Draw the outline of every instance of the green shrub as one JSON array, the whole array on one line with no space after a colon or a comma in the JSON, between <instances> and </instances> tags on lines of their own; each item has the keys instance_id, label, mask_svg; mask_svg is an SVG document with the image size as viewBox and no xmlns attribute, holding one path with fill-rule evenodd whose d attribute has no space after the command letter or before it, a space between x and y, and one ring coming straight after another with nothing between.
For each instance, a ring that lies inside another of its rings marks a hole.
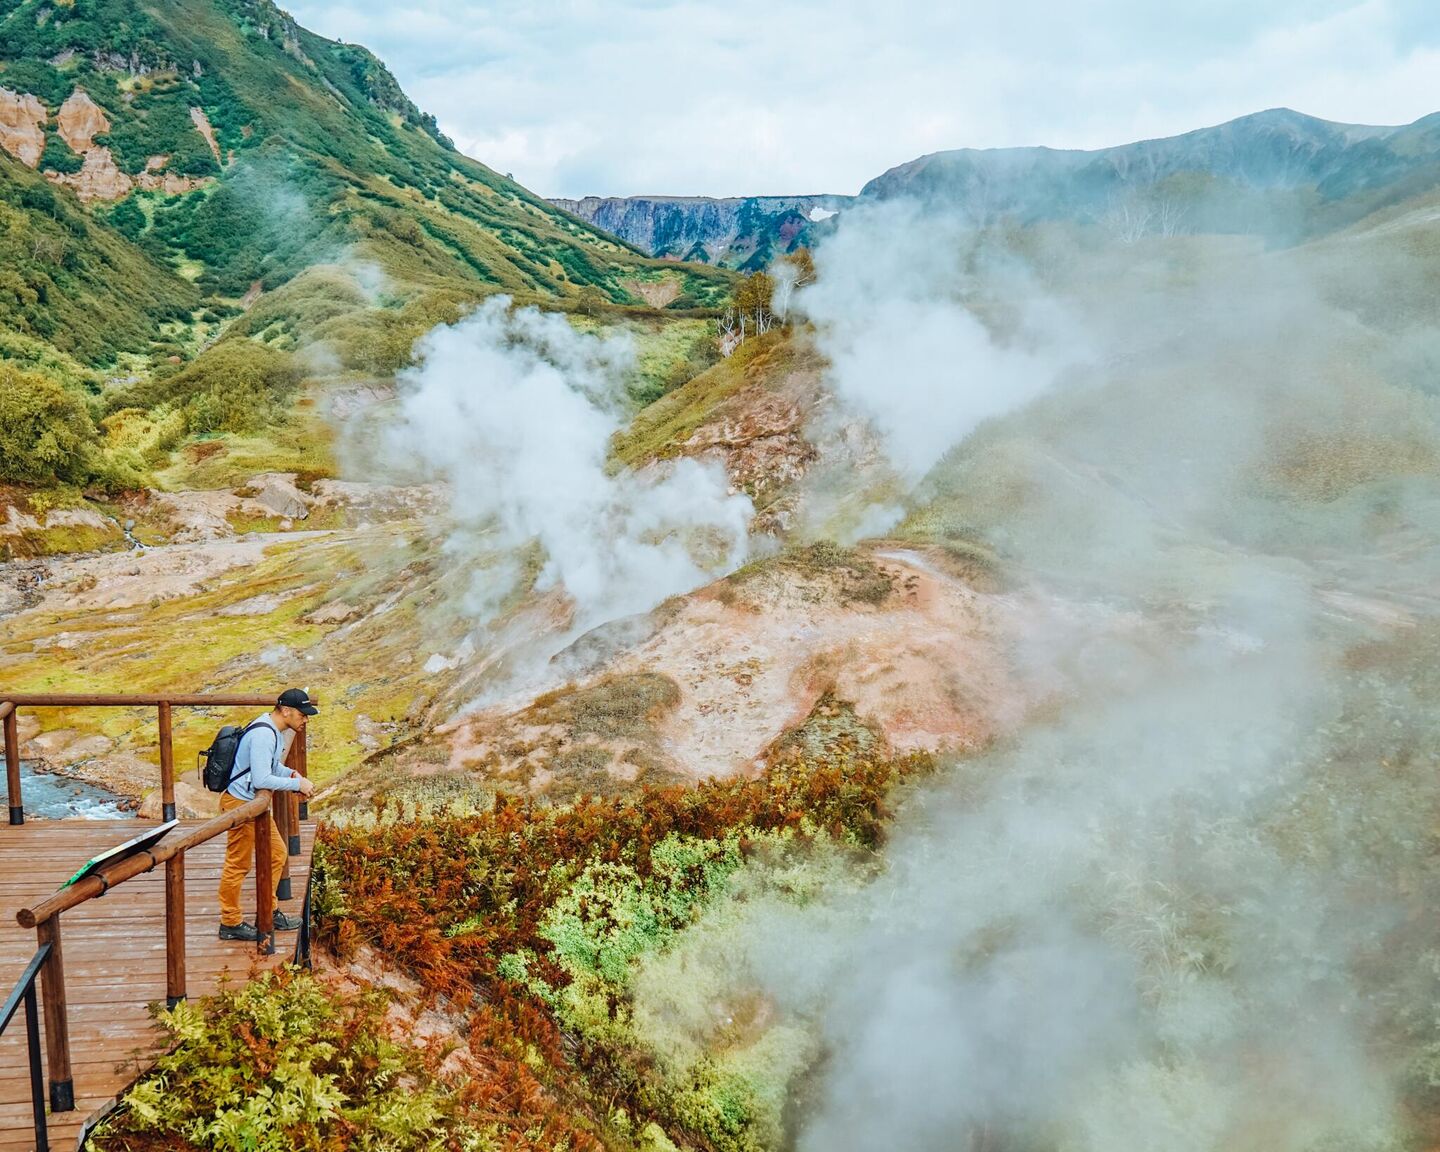
<instances>
[{"instance_id":1,"label":"green shrub","mask_svg":"<svg viewBox=\"0 0 1440 1152\"><path fill-rule=\"evenodd\" d=\"M89 1144L99 1152L120 1152L131 1149L205 1149L217 1152L291 1152L296 1149L366 1148L399 1151L479 1146L480 1133L458 1119L458 1105L418 1050L401 1047L386 1034L387 996L377 991L339 997L309 974L290 970L264 974L241 988L226 991L197 1005L184 1002L156 1017L174 1044L92 1135Z\"/></svg>"},{"instance_id":2,"label":"green shrub","mask_svg":"<svg viewBox=\"0 0 1440 1152\"><path fill-rule=\"evenodd\" d=\"M123 235L132 240L138 239L148 225L147 217L133 196L119 200L110 211L108 217L109 224Z\"/></svg>"},{"instance_id":3,"label":"green shrub","mask_svg":"<svg viewBox=\"0 0 1440 1152\"><path fill-rule=\"evenodd\" d=\"M0 480L31 485L49 485L57 482L78 485L88 483L97 473L97 432L83 401L73 392L42 375L24 372L0 361Z\"/></svg>"},{"instance_id":4,"label":"green shrub","mask_svg":"<svg viewBox=\"0 0 1440 1152\"><path fill-rule=\"evenodd\" d=\"M46 134L44 150L38 166L42 171L49 170L66 174L78 173L83 165L83 157L72 150L53 130Z\"/></svg>"},{"instance_id":5,"label":"green shrub","mask_svg":"<svg viewBox=\"0 0 1440 1152\"><path fill-rule=\"evenodd\" d=\"M171 403L184 412L188 432L222 431L243 432L265 428L284 419L286 407L303 375L297 363L289 354L249 339L226 339L205 352L191 364L167 378L155 378L113 395L108 406L113 413L128 408L152 409L163 403Z\"/></svg>"}]
</instances>

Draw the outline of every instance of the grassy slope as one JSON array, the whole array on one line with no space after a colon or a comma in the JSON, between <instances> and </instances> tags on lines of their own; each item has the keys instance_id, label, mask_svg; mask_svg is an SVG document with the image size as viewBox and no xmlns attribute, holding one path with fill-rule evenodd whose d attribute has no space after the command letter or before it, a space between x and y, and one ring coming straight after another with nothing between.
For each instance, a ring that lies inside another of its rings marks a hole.
<instances>
[{"instance_id":1,"label":"grassy slope","mask_svg":"<svg viewBox=\"0 0 1440 1152\"><path fill-rule=\"evenodd\" d=\"M0 356L42 369L69 383L88 378L88 366L113 365L120 354L145 352L167 323L188 324L200 298L196 288L83 210L68 192L52 188L41 176L0 153Z\"/></svg>"},{"instance_id":2,"label":"grassy slope","mask_svg":"<svg viewBox=\"0 0 1440 1152\"><path fill-rule=\"evenodd\" d=\"M95 395L105 374L125 381L91 403L96 420L137 402L150 409L148 425L131 417L126 438L109 437L106 458L123 449L174 484L231 482L247 470L331 471L327 437L279 392L258 406L263 427L218 426L181 396L165 408L146 401L217 341L251 339L283 353L317 350L298 364L306 371L386 378L408 362L416 338L492 293L635 328L643 337L636 401L651 401L708 362L697 333L732 283L726 272L648 259L453 149L370 52L310 34L267 0L80 0L60 7L24 0L0 18L0 84L38 96L51 112L44 165L71 170L80 162L56 133L54 112L72 91L82 88L107 114L111 128L95 138L131 176L163 157L168 171L209 182L180 196L145 191L89 207L6 156L0 164L0 354ZM172 451L199 432L232 440L223 472L188 469ZM646 305L640 287L665 280L676 295L665 309ZM191 108L202 109L217 138L219 162L191 120ZM106 475L135 476L134 468L115 466Z\"/></svg>"},{"instance_id":3,"label":"grassy slope","mask_svg":"<svg viewBox=\"0 0 1440 1152\"><path fill-rule=\"evenodd\" d=\"M202 107L214 129L225 166L223 182L199 195L147 206L148 227L130 229L205 264L200 282L218 292L241 290L257 277L273 288L325 254L362 239L394 259L396 273L458 278L515 292L562 298L591 285L618 303L636 303L621 280L657 265L451 148L368 51L313 36L266 0L169 0L143 8L131 0L78 0L67 9L24 0L1 23L6 83L37 94L53 108L75 86L83 87L109 114L113 126L106 139L124 170L138 173L150 155L170 154L171 166L202 177L220 172L189 121L189 107ZM695 304L723 289L725 278L689 269L680 273ZM129 58L145 75L94 66L104 52Z\"/></svg>"}]
</instances>

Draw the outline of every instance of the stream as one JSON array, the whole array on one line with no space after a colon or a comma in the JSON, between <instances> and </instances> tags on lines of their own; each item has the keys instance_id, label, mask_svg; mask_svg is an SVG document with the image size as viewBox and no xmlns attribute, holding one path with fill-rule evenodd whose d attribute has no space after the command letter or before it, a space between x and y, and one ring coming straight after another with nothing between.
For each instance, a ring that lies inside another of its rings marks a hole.
<instances>
[{"instance_id":1,"label":"stream","mask_svg":"<svg viewBox=\"0 0 1440 1152\"><path fill-rule=\"evenodd\" d=\"M21 761L22 796L26 818L61 819L106 819L129 818L132 814L122 808L122 798L97 786L52 773L36 773L34 761Z\"/></svg>"}]
</instances>

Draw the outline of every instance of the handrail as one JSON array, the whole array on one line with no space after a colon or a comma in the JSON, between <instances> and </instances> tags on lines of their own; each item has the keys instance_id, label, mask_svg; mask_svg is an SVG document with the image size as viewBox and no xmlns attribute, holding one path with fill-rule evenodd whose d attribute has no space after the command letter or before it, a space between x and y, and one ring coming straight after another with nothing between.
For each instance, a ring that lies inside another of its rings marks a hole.
<instances>
[{"instance_id":1,"label":"handrail","mask_svg":"<svg viewBox=\"0 0 1440 1152\"><path fill-rule=\"evenodd\" d=\"M73 885L62 888L38 904L21 908L16 919L23 928L35 928L54 916L89 900L103 895L125 881L149 872L159 865L247 821L255 819L270 809L272 793L261 789L253 799L210 820L175 840L163 842L156 847L126 858L108 869L101 869Z\"/></svg>"},{"instance_id":2,"label":"handrail","mask_svg":"<svg viewBox=\"0 0 1440 1152\"><path fill-rule=\"evenodd\" d=\"M25 1009L27 1044L30 1078L32 1112L36 1143L36 1152L49 1152L46 1118L39 1029L39 1013L35 988L36 980L52 951L52 946L47 943L40 947L27 965L0 1012L0 1034L3 1034L22 1002Z\"/></svg>"},{"instance_id":3,"label":"handrail","mask_svg":"<svg viewBox=\"0 0 1440 1152\"><path fill-rule=\"evenodd\" d=\"M18 708L23 707L153 707L158 709L162 821L176 818L172 732L172 708L177 707L237 707L274 705L275 697L253 693L239 694L84 694L62 693L0 693L0 721L3 731L10 825L24 824L24 811L21 789L18 729ZM292 749L300 774L306 775L305 732L301 730ZM301 802L300 819L308 816L307 805Z\"/></svg>"},{"instance_id":4,"label":"handrail","mask_svg":"<svg viewBox=\"0 0 1440 1152\"><path fill-rule=\"evenodd\" d=\"M75 707L156 706L167 703L173 706L218 707L264 705L275 705L274 695L246 694L104 694L5 693L3 698L15 707Z\"/></svg>"},{"instance_id":5,"label":"handrail","mask_svg":"<svg viewBox=\"0 0 1440 1152\"><path fill-rule=\"evenodd\" d=\"M261 955L275 953L274 915L277 885L272 862L269 824L274 796L289 798L289 794L259 790L253 799L226 811L177 838L111 864L17 913L18 924L36 930L41 951L39 969L43 990L46 1062L50 1083L50 1110L55 1113L75 1108L61 940L61 914L163 864L165 875L167 1005L173 1007L186 996L184 863L186 852L248 821L254 821L256 924ZM288 802L278 810L289 814Z\"/></svg>"},{"instance_id":6,"label":"handrail","mask_svg":"<svg viewBox=\"0 0 1440 1152\"><path fill-rule=\"evenodd\" d=\"M0 1012L0 1034L2 1034L22 1001L25 987L33 982L39 973L41 965L51 950L49 944L39 948L26 967Z\"/></svg>"}]
</instances>

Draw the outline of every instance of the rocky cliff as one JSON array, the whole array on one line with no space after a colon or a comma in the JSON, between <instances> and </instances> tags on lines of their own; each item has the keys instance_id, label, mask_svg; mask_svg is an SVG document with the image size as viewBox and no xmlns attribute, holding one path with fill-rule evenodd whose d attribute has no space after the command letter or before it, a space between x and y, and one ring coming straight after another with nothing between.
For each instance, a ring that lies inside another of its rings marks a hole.
<instances>
[{"instance_id":1,"label":"rocky cliff","mask_svg":"<svg viewBox=\"0 0 1440 1152\"><path fill-rule=\"evenodd\" d=\"M851 203L852 197L823 195L713 199L701 197L588 197L579 200L555 199L552 203L649 254L676 259L698 261L748 270L766 266L774 257L810 243L827 221Z\"/></svg>"}]
</instances>

